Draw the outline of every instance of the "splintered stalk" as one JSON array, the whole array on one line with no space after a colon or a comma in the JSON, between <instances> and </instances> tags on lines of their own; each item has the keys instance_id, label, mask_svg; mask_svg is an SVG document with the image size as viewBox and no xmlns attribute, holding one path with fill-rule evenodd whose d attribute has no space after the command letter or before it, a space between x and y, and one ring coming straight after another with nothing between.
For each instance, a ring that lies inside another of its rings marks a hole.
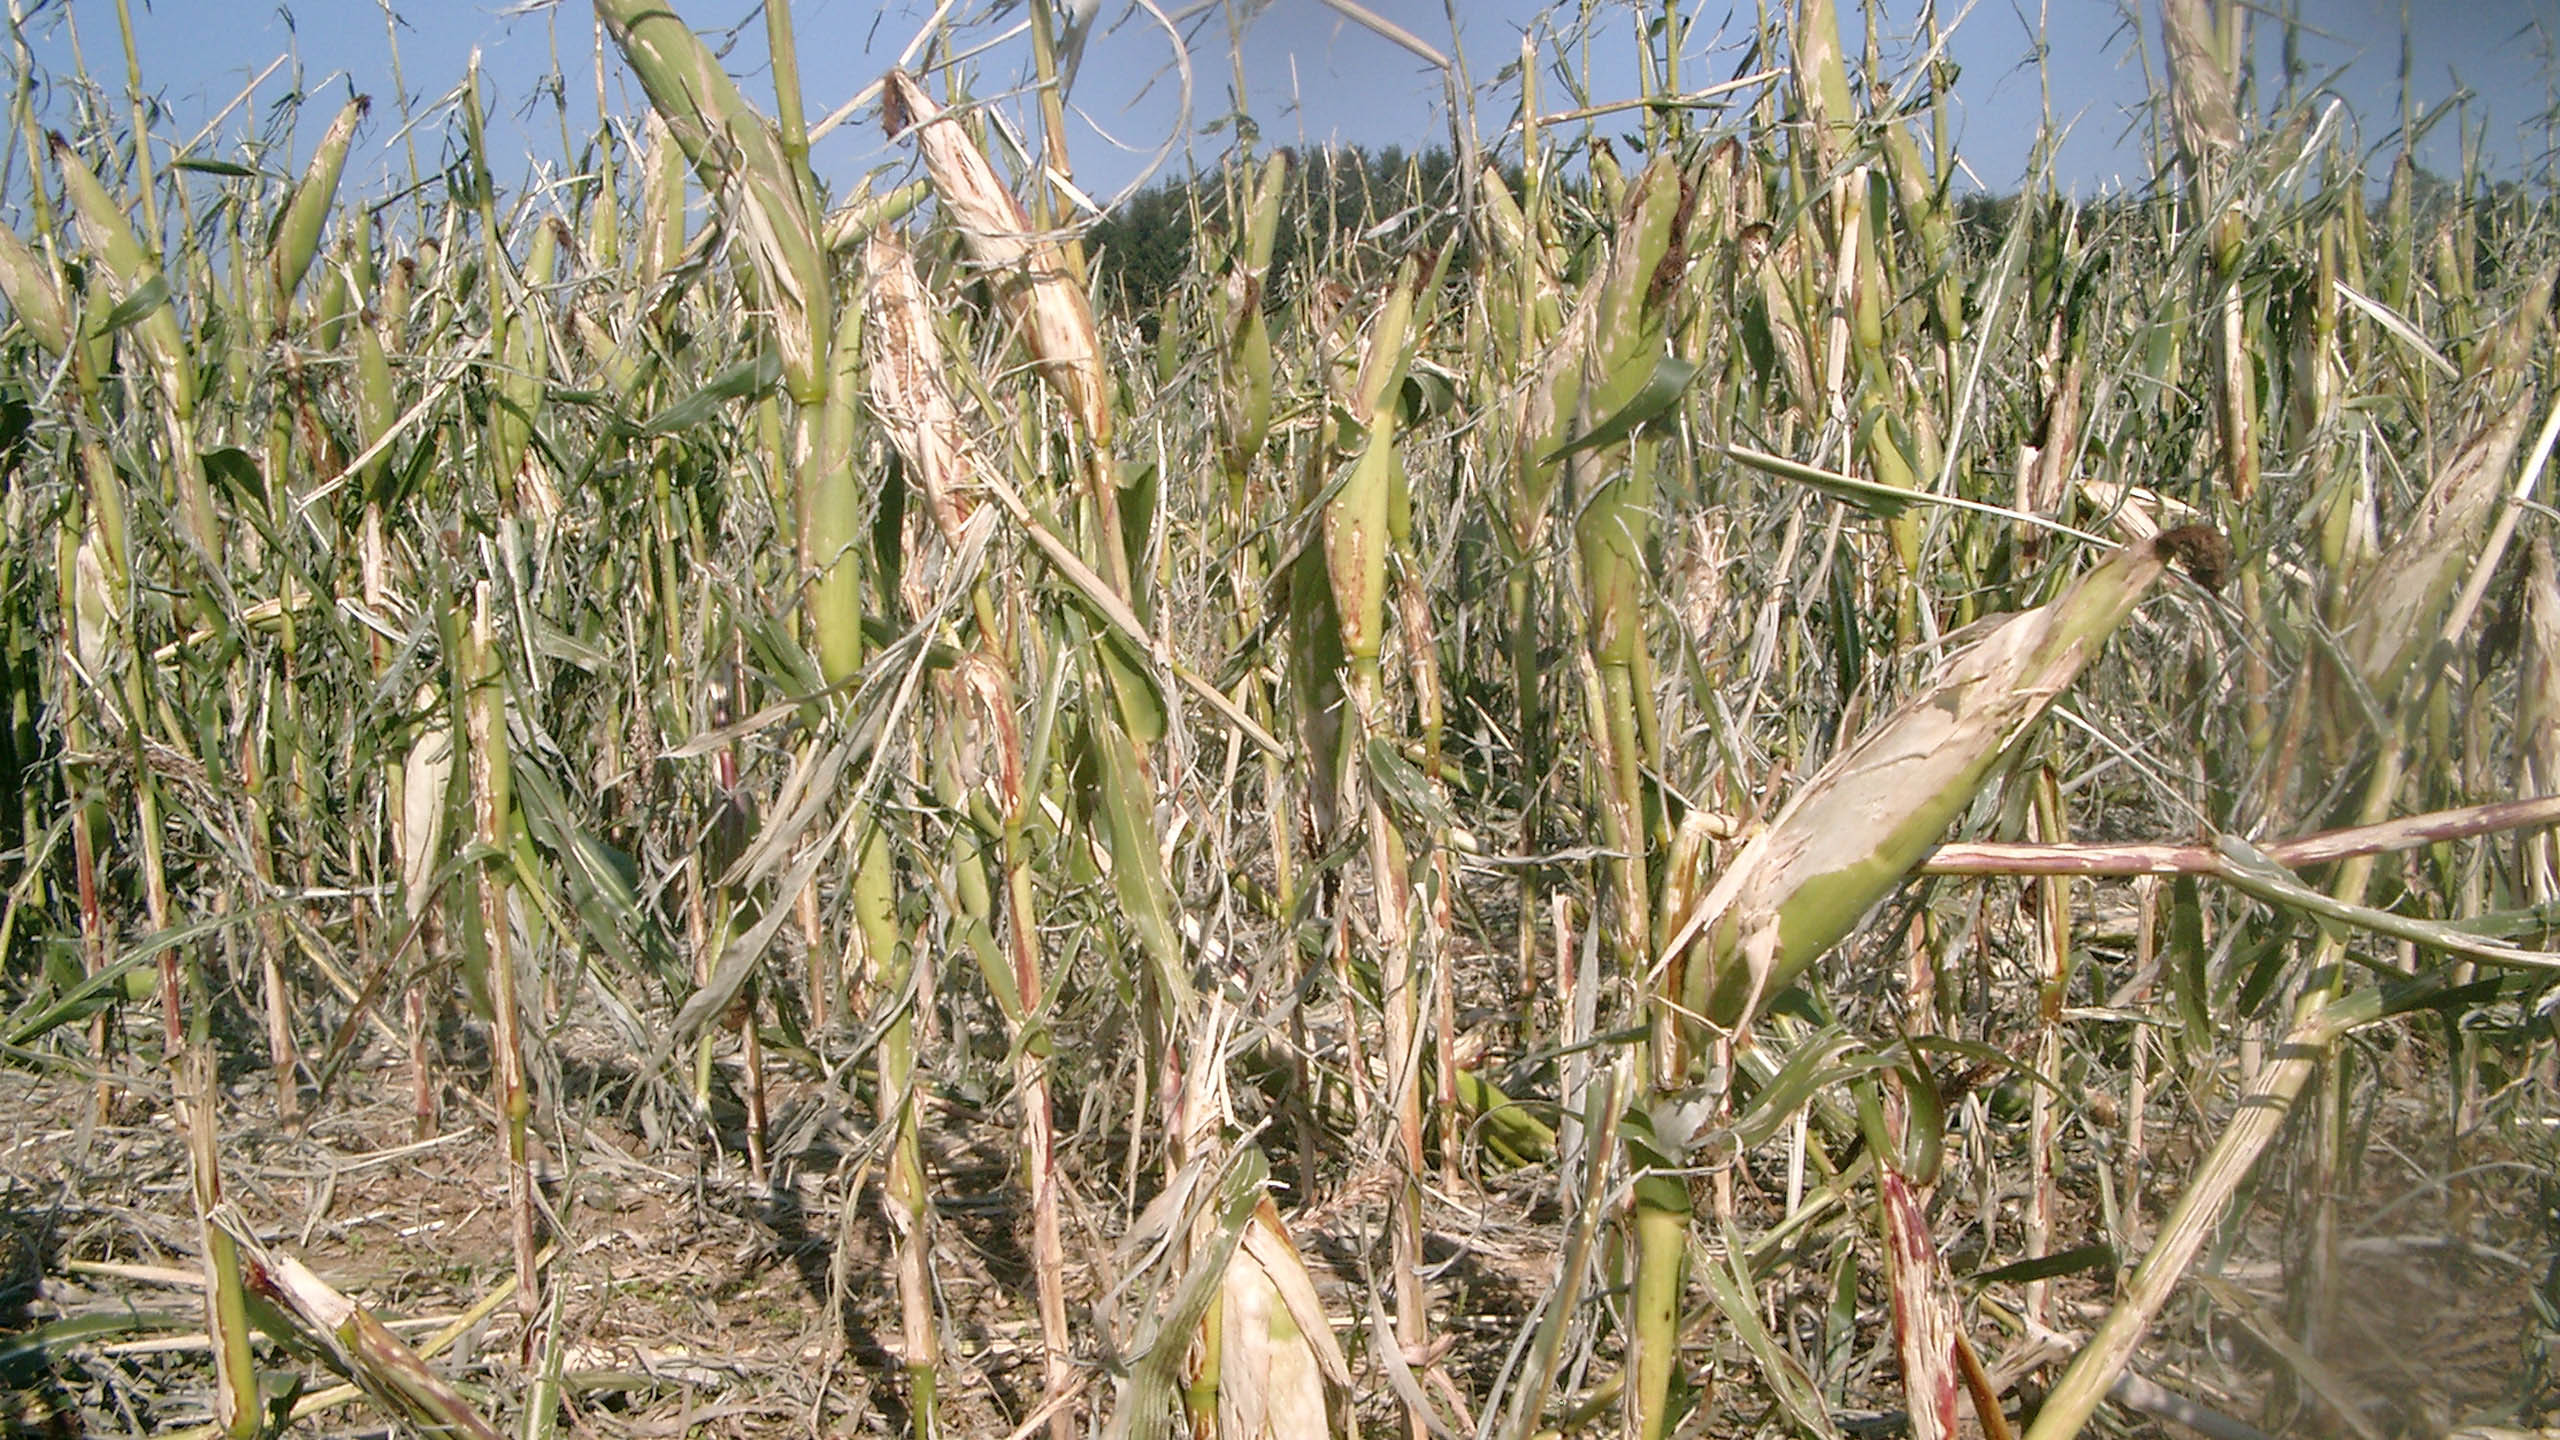
<instances>
[{"instance_id":1,"label":"splintered stalk","mask_svg":"<svg viewBox=\"0 0 2560 1440\"><path fill-rule=\"evenodd\" d=\"M1113 421L1107 379L1090 301L1078 279L1074 255L1063 242L1039 231L968 134L910 74L894 69L885 79L884 117L892 136L913 132L937 193L969 255L993 280L1001 306L1014 323L1039 375L1064 403L1084 444L1086 498L1096 515L1100 571L1124 599L1132 594L1112 460Z\"/></svg>"},{"instance_id":2,"label":"splintered stalk","mask_svg":"<svg viewBox=\"0 0 2560 1440\"><path fill-rule=\"evenodd\" d=\"M500 1434L465 1396L437 1374L371 1312L331 1286L290 1255L267 1253L249 1236L251 1281L267 1312L266 1328L302 1353L317 1352L384 1411L422 1434L476 1440L499 1440ZM232 1226L220 1232L227 1243L233 1241ZM528 1422L547 1424L550 1417L535 1415ZM259 1417L252 1414L252 1434Z\"/></svg>"},{"instance_id":3,"label":"splintered stalk","mask_svg":"<svg viewBox=\"0 0 2560 1440\"><path fill-rule=\"evenodd\" d=\"M1024 1116L1024 1147L1033 1217L1032 1257L1050 1393L1063 1393L1074 1372L1066 1302L1065 1250L1060 1216L1057 1142L1049 1072L1056 1045L1049 1033L1048 993L1042 949L1034 924L1034 879L1025 827L1033 804L1026 782L1020 730L1000 675L988 665L985 702L994 718L999 744L998 796L1002 801L1002 851L1005 873L1006 942L1020 1014L1015 1045ZM1063 1408L1051 1424L1052 1440L1073 1440L1073 1414Z\"/></svg>"},{"instance_id":4,"label":"splintered stalk","mask_svg":"<svg viewBox=\"0 0 2560 1440\"><path fill-rule=\"evenodd\" d=\"M1001 662L989 588L981 579L972 584L980 628L980 650L961 662L965 691L955 708L975 705L995 739L994 774L1005 914L1001 960L990 965L990 984L1010 1025L1023 1111L1023 1158L1032 1210L1032 1253L1046 1377L1052 1396L1065 1394L1072 1375L1049 1066L1055 1047L1048 1033L1043 951L1035 926L1034 881L1025 830L1033 803L1013 690ZM936 528L955 555L965 543L969 497L984 459L963 427L945 379L946 358L910 254L894 231L883 228L869 240L865 258L871 313L867 378L869 404L921 489ZM981 848L967 833L979 827L965 809L953 822L962 828L961 887L974 931L985 929L993 900ZM1050 1420L1053 1440L1072 1440L1074 1413L1063 1407ZM937 766L957 803L955 763ZM968 723L955 713L951 731ZM995 946L992 934L975 937Z\"/></svg>"},{"instance_id":5,"label":"splintered stalk","mask_svg":"<svg viewBox=\"0 0 2560 1440\"><path fill-rule=\"evenodd\" d=\"M834 293L827 251L820 240L816 205L807 180L774 126L749 105L718 60L673 10L658 0L595 0L596 11L650 96L653 110L718 201L721 214L750 260L772 314L771 334L780 351L787 390L804 407L823 403L830 379L828 346L834 331Z\"/></svg>"}]
</instances>

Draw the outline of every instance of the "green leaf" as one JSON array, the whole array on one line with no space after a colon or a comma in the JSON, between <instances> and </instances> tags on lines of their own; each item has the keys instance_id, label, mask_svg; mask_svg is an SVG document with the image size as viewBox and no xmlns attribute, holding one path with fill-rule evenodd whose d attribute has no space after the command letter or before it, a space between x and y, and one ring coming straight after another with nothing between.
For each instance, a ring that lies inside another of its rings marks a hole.
<instances>
[{"instance_id":1,"label":"green leaf","mask_svg":"<svg viewBox=\"0 0 2560 1440\"><path fill-rule=\"evenodd\" d=\"M2180 875L2171 885L2166 972L2170 978L2173 1002L2179 1021L2179 1048L2191 1066L2201 1064L2211 1051L2211 990L2207 969L2207 949L2204 937L2200 882L2192 875Z\"/></svg>"},{"instance_id":2,"label":"green leaf","mask_svg":"<svg viewBox=\"0 0 2560 1440\"><path fill-rule=\"evenodd\" d=\"M265 509L266 493L262 474L256 459L238 447L220 447L202 452L200 465L206 477L229 490L235 498L256 503L257 508Z\"/></svg>"},{"instance_id":3,"label":"green leaf","mask_svg":"<svg viewBox=\"0 0 2560 1440\"><path fill-rule=\"evenodd\" d=\"M1828 1436L1836 1434L1813 1379L1770 1331L1761 1317L1757 1291L1743 1259L1748 1252L1739 1235L1728 1227L1723 1261L1710 1260L1697 1267L1719 1311L1754 1362L1779 1408L1806 1434Z\"/></svg>"},{"instance_id":4,"label":"green leaf","mask_svg":"<svg viewBox=\"0 0 2560 1440\"><path fill-rule=\"evenodd\" d=\"M195 942L248 919L281 908L272 902L179 928L161 931L140 942L77 987L49 1004L32 1003L11 1016L0 1032L0 1043L20 1047L63 1025L85 1018L121 994L124 977L168 949Z\"/></svg>"},{"instance_id":5,"label":"green leaf","mask_svg":"<svg viewBox=\"0 0 2560 1440\"><path fill-rule=\"evenodd\" d=\"M1617 410L1594 425L1592 429L1540 456L1543 465L1581 451L1607 446L1624 439L1643 426L1665 417L1704 367L1667 351L1656 356L1644 384Z\"/></svg>"},{"instance_id":6,"label":"green leaf","mask_svg":"<svg viewBox=\"0 0 2560 1440\"><path fill-rule=\"evenodd\" d=\"M2095 1270L2112 1270L2120 1263L2113 1245L2100 1241L2045 1256L2028 1258L1967 1276L1963 1283L1974 1286L2035 1281Z\"/></svg>"},{"instance_id":7,"label":"green leaf","mask_svg":"<svg viewBox=\"0 0 2560 1440\"><path fill-rule=\"evenodd\" d=\"M1726 456L1753 469L1808 486L1881 519L1897 519L1918 497L1909 491L1738 446L1719 447Z\"/></svg>"},{"instance_id":8,"label":"green leaf","mask_svg":"<svg viewBox=\"0 0 2560 1440\"><path fill-rule=\"evenodd\" d=\"M729 367L686 397L666 407L643 424L642 434L652 436L681 432L702 424L730 402L760 397L776 388L782 376L782 363L778 351L766 349L752 359Z\"/></svg>"},{"instance_id":9,"label":"green leaf","mask_svg":"<svg viewBox=\"0 0 2560 1440\"><path fill-rule=\"evenodd\" d=\"M1404 828L1442 830L1456 826L1456 817L1432 785L1427 776L1384 736L1372 736L1366 748L1370 777L1391 816Z\"/></svg>"},{"instance_id":10,"label":"green leaf","mask_svg":"<svg viewBox=\"0 0 2560 1440\"><path fill-rule=\"evenodd\" d=\"M92 334L101 336L112 334L147 318L168 302L170 292L165 277L155 272L126 298L98 320Z\"/></svg>"}]
</instances>

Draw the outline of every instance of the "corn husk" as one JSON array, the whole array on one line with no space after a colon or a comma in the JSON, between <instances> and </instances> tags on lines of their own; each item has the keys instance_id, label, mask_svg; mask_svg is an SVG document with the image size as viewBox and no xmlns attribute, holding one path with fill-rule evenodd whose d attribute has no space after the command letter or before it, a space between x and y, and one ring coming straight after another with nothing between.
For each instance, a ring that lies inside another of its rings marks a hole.
<instances>
[{"instance_id":1,"label":"corn husk","mask_svg":"<svg viewBox=\"0 0 2560 1440\"><path fill-rule=\"evenodd\" d=\"M2361 682L2378 695L2390 694L2435 637L2444 609L2476 554L2483 533L2504 489L2529 416L2528 406L2514 405L2492 416L2438 473L2402 532L2350 594L2341 646Z\"/></svg>"},{"instance_id":2,"label":"corn husk","mask_svg":"<svg viewBox=\"0 0 2560 1440\"><path fill-rule=\"evenodd\" d=\"M1967 806L2000 759L2069 685L2160 575L2186 532L2176 532L2117 551L2050 604L2003 621L1945 665L1923 694L1870 729L1788 800L1766 829L1749 841L1680 927L1664 954L1674 971L1667 993L1678 996L1690 1019L1729 1033L1747 1025L1764 1002L1850 931L1869 908L1888 894Z\"/></svg>"},{"instance_id":3,"label":"corn husk","mask_svg":"<svg viewBox=\"0 0 2560 1440\"><path fill-rule=\"evenodd\" d=\"M69 346L72 336L68 312L51 265L12 230L0 225L0 293L5 295L24 329L51 355L60 356Z\"/></svg>"},{"instance_id":4,"label":"corn husk","mask_svg":"<svg viewBox=\"0 0 2560 1440\"><path fill-rule=\"evenodd\" d=\"M357 96L346 103L323 136L310 164L278 218L270 246L271 274L279 319L316 255L321 231L332 206L354 129L370 107L369 97Z\"/></svg>"},{"instance_id":5,"label":"corn husk","mask_svg":"<svg viewBox=\"0 0 2560 1440\"><path fill-rule=\"evenodd\" d=\"M1218 1403L1219 1440L1328 1440L1334 1436L1357 1437L1358 1429L1351 1407L1351 1373L1310 1275L1272 1201L1266 1195L1260 1201L1223 1278Z\"/></svg>"}]
</instances>

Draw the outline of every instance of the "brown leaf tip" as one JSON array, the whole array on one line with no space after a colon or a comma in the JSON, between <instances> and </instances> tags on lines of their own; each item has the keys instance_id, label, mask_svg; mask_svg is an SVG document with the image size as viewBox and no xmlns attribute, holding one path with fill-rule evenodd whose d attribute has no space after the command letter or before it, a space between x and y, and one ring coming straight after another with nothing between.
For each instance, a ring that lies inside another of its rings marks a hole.
<instances>
[{"instance_id":1,"label":"brown leaf tip","mask_svg":"<svg viewBox=\"0 0 2560 1440\"><path fill-rule=\"evenodd\" d=\"M914 123L915 117L902 89L902 84L914 84L902 71L892 71L884 83L882 102L882 122L887 138L895 139Z\"/></svg>"},{"instance_id":2,"label":"brown leaf tip","mask_svg":"<svg viewBox=\"0 0 2560 1440\"><path fill-rule=\"evenodd\" d=\"M2229 582L2234 562L2234 551L2228 539L2210 525L2198 523L2179 526L2159 533L2154 542L2159 552L2177 563L2200 585L2209 591L2218 592Z\"/></svg>"}]
</instances>

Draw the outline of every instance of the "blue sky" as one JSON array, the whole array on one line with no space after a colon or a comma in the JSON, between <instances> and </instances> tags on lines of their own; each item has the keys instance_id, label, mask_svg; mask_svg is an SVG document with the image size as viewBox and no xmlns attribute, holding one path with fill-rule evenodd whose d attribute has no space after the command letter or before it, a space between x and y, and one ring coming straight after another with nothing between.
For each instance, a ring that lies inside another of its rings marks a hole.
<instances>
[{"instance_id":1,"label":"blue sky","mask_svg":"<svg viewBox=\"0 0 2560 1440\"><path fill-rule=\"evenodd\" d=\"M431 109L459 83L476 48L495 109L491 146L554 176L564 171L561 136L589 133L597 109L598 41L591 10L580 0L510 5L481 0L134 0L135 43L146 90L165 106L164 145L188 138L226 114L216 133L265 119L298 86L313 98L288 164L295 166L351 88L377 101L349 168L349 185L379 195L406 181L412 140L424 169L442 168L445 139ZM1189 124L1180 115L1173 42L1148 5L1102 0L1100 23L1072 97L1080 115L1070 145L1079 182L1103 201L1137 181L1161 146L1169 174L1216 155L1228 138L1201 128L1237 108L1227 15L1243 19L1244 104L1271 143L1444 144L1451 133L1446 86L1434 66L1317 0L1162 0L1164 12L1195 11ZM2048 107L2069 136L2054 162L2060 184L2084 197L2139 183L2146 171L2145 64L2160 66L2155 0L1939 0L1960 66L1957 147L1980 185L2008 191L2026 175L2030 144ZM2406 0L2413 42L2412 91L2422 107L2468 90L2470 122L2499 173L2547 173L2560 0ZM1494 143L1518 111L1516 65L1524 32L1551 42L1568 33L1583 7L1502 0L1369 0L1369 8L1463 63L1475 82L1477 133ZM2397 129L2403 0L2299 0L2305 69L2348 102L2367 146L2381 145ZM936 7L921 0L794 0L806 107L813 122L861 93L928 22ZM121 107L124 68L113 0L22 0L40 77L72 75L75 49ZM1020 0L963 0L952 7L959 44L992 44L973 63L980 94L1007 90L1028 67ZM1735 74L1756 1L1702 0L1685 8L1691 30L1681 83L1691 89ZM1564 52L1596 101L1635 95L1635 9L1601 2L1594 34ZM752 0L673 0L681 14L720 43L749 94L770 98L763 21ZM825 137L812 158L837 192L908 163L867 106ZM1917 0L1886 0L1877 27L1888 56L1910 53ZM609 53L602 64L605 105L626 116L640 105L637 88ZM2460 141L2450 120L2428 135L2420 159L2441 172L2457 168ZM393 77L393 41L412 108L426 122L406 137ZM2261 76L2278 78L2278 26L2260 22ZM1540 82L1542 111L1573 103L1552 73ZM70 99L57 84L42 97L51 123L64 124ZM1604 130L1632 127L1623 115L1599 122ZM236 154L215 142L197 153Z\"/></svg>"}]
</instances>

